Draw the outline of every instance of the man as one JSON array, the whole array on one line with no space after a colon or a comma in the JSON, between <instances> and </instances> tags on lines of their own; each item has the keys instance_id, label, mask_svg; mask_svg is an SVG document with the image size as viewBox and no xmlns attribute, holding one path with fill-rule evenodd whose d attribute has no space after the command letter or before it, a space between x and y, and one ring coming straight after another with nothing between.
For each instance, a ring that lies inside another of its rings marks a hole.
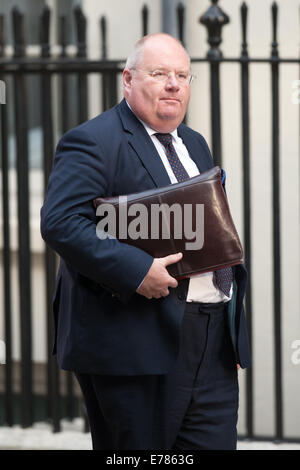
<instances>
[{"instance_id":1,"label":"man","mask_svg":"<svg viewBox=\"0 0 300 470\"><path fill-rule=\"evenodd\" d=\"M213 163L207 144L201 135L182 124L190 98L190 60L184 48L175 38L165 34L153 34L140 40L128 58L123 75L124 100L112 109L68 132L59 143L44 205L41 212L41 230L43 238L61 257L54 298L56 333L55 351L61 368L75 372L82 389L89 418L94 449L235 449L238 399L237 362L244 368L250 363L244 313L242 304L246 283L246 274L242 265L230 270L229 290L225 293L215 279L215 273L207 273L192 279L177 281L169 275L166 266L179 261L183 255L179 252L156 260L140 249L114 239L99 239L96 235L96 218L93 198L134 193L180 181L211 168Z\"/></svg>"}]
</instances>

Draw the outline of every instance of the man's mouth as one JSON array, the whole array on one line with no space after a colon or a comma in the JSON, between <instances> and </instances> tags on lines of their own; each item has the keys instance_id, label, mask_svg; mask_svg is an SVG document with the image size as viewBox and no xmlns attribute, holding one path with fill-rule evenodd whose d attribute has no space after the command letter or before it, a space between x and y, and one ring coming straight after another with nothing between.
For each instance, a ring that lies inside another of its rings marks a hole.
<instances>
[{"instance_id":1,"label":"man's mouth","mask_svg":"<svg viewBox=\"0 0 300 470\"><path fill-rule=\"evenodd\" d=\"M161 100L166 101L180 102L180 100L176 98L172 97L163 97L165 98L161 98Z\"/></svg>"}]
</instances>

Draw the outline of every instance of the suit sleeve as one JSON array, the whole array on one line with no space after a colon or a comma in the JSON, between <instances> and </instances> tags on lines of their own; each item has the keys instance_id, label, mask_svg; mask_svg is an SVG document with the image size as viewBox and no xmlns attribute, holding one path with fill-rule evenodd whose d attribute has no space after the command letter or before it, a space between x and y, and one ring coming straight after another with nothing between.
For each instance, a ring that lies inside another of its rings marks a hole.
<instances>
[{"instance_id":1,"label":"suit sleeve","mask_svg":"<svg viewBox=\"0 0 300 470\"><path fill-rule=\"evenodd\" d=\"M58 145L44 203L41 212L41 235L48 245L78 272L96 282L104 285L126 303L135 292L137 288L146 275L153 261L152 257L143 251L114 239L108 239L100 240L96 234L96 216L92 201L95 197L106 196L109 177L108 163L101 151L100 144L93 141L85 130L76 128L63 137Z\"/></svg>"}]
</instances>

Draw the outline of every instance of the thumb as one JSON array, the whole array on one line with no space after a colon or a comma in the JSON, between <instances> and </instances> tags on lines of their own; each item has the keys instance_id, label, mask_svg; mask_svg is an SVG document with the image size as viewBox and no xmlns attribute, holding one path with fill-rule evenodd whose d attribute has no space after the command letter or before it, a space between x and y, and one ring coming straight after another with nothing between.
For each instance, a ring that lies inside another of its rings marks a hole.
<instances>
[{"instance_id":1,"label":"thumb","mask_svg":"<svg viewBox=\"0 0 300 470\"><path fill-rule=\"evenodd\" d=\"M184 255L180 252L178 253L169 255L165 257L161 258L162 262L163 262L164 266L169 266L167 265L173 264L181 260L183 256Z\"/></svg>"}]
</instances>

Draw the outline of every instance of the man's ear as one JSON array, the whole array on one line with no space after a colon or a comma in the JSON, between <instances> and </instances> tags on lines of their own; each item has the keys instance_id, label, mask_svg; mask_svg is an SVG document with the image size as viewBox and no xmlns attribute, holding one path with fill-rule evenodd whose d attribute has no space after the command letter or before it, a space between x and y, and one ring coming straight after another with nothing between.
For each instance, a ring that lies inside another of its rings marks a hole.
<instances>
[{"instance_id":1,"label":"man's ear","mask_svg":"<svg viewBox=\"0 0 300 470\"><path fill-rule=\"evenodd\" d=\"M130 91L129 90L131 89L132 77L131 71L128 69L124 69L123 74L123 82L124 90Z\"/></svg>"}]
</instances>

